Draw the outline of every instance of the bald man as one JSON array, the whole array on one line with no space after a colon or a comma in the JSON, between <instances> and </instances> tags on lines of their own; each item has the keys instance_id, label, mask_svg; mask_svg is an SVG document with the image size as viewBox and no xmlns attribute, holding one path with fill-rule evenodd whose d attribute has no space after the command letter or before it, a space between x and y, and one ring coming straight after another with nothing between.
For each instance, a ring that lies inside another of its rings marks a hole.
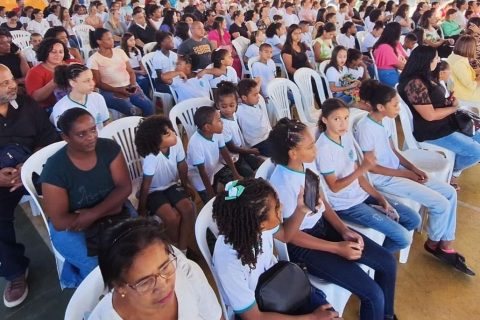
<instances>
[{"instance_id":1,"label":"bald man","mask_svg":"<svg viewBox=\"0 0 480 320\"><path fill-rule=\"evenodd\" d=\"M211 46L209 40L205 38L205 31L203 23L199 21L194 21L190 28L191 33L191 37L180 44L177 51L178 55L191 55L193 64L192 67L193 70L197 70L206 68L211 62L211 55L212 51Z\"/></svg>"},{"instance_id":2,"label":"bald man","mask_svg":"<svg viewBox=\"0 0 480 320\"><path fill-rule=\"evenodd\" d=\"M15 307L24 301L28 293L28 287L26 278L29 260L24 254L25 249L22 244L17 243L14 228L14 210L25 192L20 177L21 166L32 152L57 140L57 135L53 126L49 121L45 112L37 106L35 102L26 96L17 96L17 85L9 68L0 63L0 276L7 280L3 295L5 307Z\"/></svg>"}]
</instances>

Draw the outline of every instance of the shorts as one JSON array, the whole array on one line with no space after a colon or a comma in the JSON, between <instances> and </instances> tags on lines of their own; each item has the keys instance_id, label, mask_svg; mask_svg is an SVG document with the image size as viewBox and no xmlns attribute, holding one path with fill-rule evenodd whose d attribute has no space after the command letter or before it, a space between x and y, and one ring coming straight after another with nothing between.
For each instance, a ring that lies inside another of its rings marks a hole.
<instances>
[{"instance_id":1,"label":"shorts","mask_svg":"<svg viewBox=\"0 0 480 320\"><path fill-rule=\"evenodd\" d=\"M185 189L181 186L176 184L164 190L160 190L154 191L148 194L147 199L147 208L151 215L154 215L158 209L163 205L167 203L174 206L179 202L184 199L188 199Z\"/></svg>"}]
</instances>

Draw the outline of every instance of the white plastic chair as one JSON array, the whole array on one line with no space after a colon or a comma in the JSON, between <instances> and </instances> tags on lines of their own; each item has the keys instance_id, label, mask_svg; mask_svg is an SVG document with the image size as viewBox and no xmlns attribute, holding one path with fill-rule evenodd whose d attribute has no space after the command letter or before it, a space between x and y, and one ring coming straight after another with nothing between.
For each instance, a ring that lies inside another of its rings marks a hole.
<instances>
[{"instance_id":1,"label":"white plastic chair","mask_svg":"<svg viewBox=\"0 0 480 320\"><path fill-rule=\"evenodd\" d=\"M251 72L253 64L258 61L259 61L259 56L256 56L252 57L248 60L247 64L248 66L248 68Z\"/></svg>"},{"instance_id":2,"label":"white plastic chair","mask_svg":"<svg viewBox=\"0 0 480 320\"><path fill-rule=\"evenodd\" d=\"M110 139L114 140L121 148L123 154L127 165L131 181L132 181L132 192L129 199L136 209L138 202L136 194L140 187L143 175L142 160L137 151L134 141L137 128L142 117L136 116L129 116L114 121L105 126L99 133L99 137Z\"/></svg>"},{"instance_id":3,"label":"white plastic chair","mask_svg":"<svg viewBox=\"0 0 480 320\"><path fill-rule=\"evenodd\" d=\"M12 36L12 42L19 47L20 51L24 49L30 45L30 41L31 33L27 31L19 30L13 30L15 31L10 31L10 32Z\"/></svg>"},{"instance_id":4,"label":"white plastic chair","mask_svg":"<svg viewBox=\"0 0 480 320\"><path fill-rule=\"evenodd\" d=\"M233 40L232 39L232 44L236 51L241 63L242 71L243 78L244 78L248 75L250 75L250 69L247 70L243 59L246 51L250 43L250 40L244 37L240 36Z\"/></svg>"},{"instance_id":5,"label":"white plastic chair","mask_svg":"<svg viewBox=\"0 0 480 320\"><path fill-rule=\"evenodd\" d=\"M83 24L72 27L72 29L76 37L79 42L81 51L82 51L84 60L86 61L89 57L89 55L92 49L89 42L90 36L89 32L91 31L95 31L95 29L91 26L86 24Z\"/></svg>"},{"instance_id":6,"label":"white plastic chair","mask_svg":"<svg viewBox=\"0 0 480 320\"><path fill-rule=\"evenodd\" d=\"M41 215L50 239L50 231L48 225L48 219L41 205L39 196L33 184L32 175L34 172L40 175L48 158L54 154L64 146L66 145L66 142L63 141L57 142L47 146L39 150L29 157L22 167L21 174L22 182L25 188L32 198ZM60 279L65 259L56 249L51 242L51 244L53 253L56 261L57 271ZM60 282L61 289L63 289L63 287Z\"/></svg>"},{"instance_id":7,"label":"white plastic chair","mask_svg":"<svg viewBox=\"0 0 480 320\"><path fill-rule=\"evenodd\" d=\"M200 212L196 220L195 227L195 235L197 244L207 264L209 269L213 276L214 280L219 292L220 302L222 309L224 318L228 320L234 320L233 309L226 304L226 299L224 299L224 292L220 282L214 268L212 264L212 255L210 252L207 241L207 229L211 229L210 230L216 238L219 233L218 228L212 217L213 204L215 197L205 204L205 205Z\"/></svg>"},{"instance_id":8,"label":"white plastic chair","mask_svg":"<svg viewBox=\"0 0 480 320\"><path fill-rule=\"evenodd\" d=\"M99 267L97 266L81 283L72 296L67 306L64 319L67 320L77 320L88 319L88 315L90 314L101 299L103 295L107 294L107 290Z\"/></svg>"},{"instance_id":9,"label":"white plastic chair","mask_svg":"<svg viewBox=\"0 0 480 320\"><path fill-rule=\"evenodd\" d=\"M268 96L271 102L275 107L277 114L277 121L285 117L292 119L292 116L290 110L290 102L288 98L288 91L291 91L294 99L294 102L300 121L308 125L315 125L315 122L309 122L305 114L300 92L296 84L288 79L278 78L273 80L268 84L267 89Z\"/></svg>"},{"instance_id":10,"label":"white plastic chair","mask_svg":"<svg viewBox=\"0 0 480 320\"><path fill-rule=\"evenodd\" d=\"M308 68L300 68L295 72L294 76L294 80L298 87L300 91L304 109L304 112L309 122L313 123L317 123L321 114L321 110L315 108L315 99L312 82L312 78L315 85L320 99L320 103L323 103L327 98L324 91L321 75L317 72L312 69Z\"/></svg>"},{"instance_id":11,"label":"white plastic chair","mask_svg":"<svg viewBox=\"0 0 480 320\"><path fill-rule=\"evenodd\" d=\"M177 123L177 119L179 120L186 132L189 139L194 133L197 129L194 120L194 115L197 109L203 106L213 106L214 102L209 99L205 98L194 98L192 99L188 99L181 102L174 106L170 112L169 117L178 136L180 137L182 132L179 129Z\"/></svg>"},{"instance_id":12,"label":"white plastic chair","mask_svg":"<svg viewBox=\"0 0 480 320\"><path fill-rule=\"evenodd\" d=\"M322 61L319 65L318 71L319 71L321 75L325 76L325 71L326 67L330 62L330 60L326 60Z\"/></svg>"},{"instance_id":13,"label":"white plastic chair","mask_svg":"<svg viewBox=\"0 0 480 320\"><path fill-rule=\"evenodd\" d=\"M370 55L373 62L374 73L375 77L376 80L380 81L378 73L378 70L375 59L373 52L373 50L370 50Z\"/></svg>"},{"instance_id":14,"label":"white plastic chair","mask_svg":"<svg viewBox=\"0 0 480 320\"><path fill-rule=\"evenodd\" d=\"M367 31L357 31L356 36L357 39L359 43L360 47L361 48L362 48L364 40L367 34Z\"/></svg>"},{"instance_id":15,"label":"white plastic chair","mask_svg":"<svg viewBox=\"0 0 480 320\"><path fill-rule=\"evenodd\" d=\"M144 44L143 51L144 55L145 55L152 52L157 43L155 42L151 42Z\"/></svg>"},{"instance_id":16,"label":"white plastic chair","mask_svg":"<svg viewBox=\"0 0 480 320\"><path fill-rule=\"evenodd\" d=\"M168 117L168 114L173 105L173 99L172 95L167 93L163 93L156 91L155 80L151 75L156 72L155 66L153 64L153 59L155 55L155 52L151 52L145 54L142 58L142 63L144 67L147 72L148 77L152 91L153 99L153 105L156 105L156 99L159 98L161 99L163 107L163 112L164 116ZM144 49L145 51L145 46Z\"/></svg>"}]
</instances>

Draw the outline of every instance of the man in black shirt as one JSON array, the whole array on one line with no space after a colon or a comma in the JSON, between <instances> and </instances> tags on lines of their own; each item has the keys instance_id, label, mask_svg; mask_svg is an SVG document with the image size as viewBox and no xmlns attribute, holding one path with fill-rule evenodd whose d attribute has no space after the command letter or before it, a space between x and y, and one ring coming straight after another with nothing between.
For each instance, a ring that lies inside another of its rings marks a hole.
<instances>
[{"instance_id":1,"label":"man in black shirt","mask_svg":"<svg viewBox=\"0 0 480 320\"><path fill-rule=\"evenodd\" d=\"M0 276L7 280L6 286L4 290L4 304L8 307L16 306L24 301L28 293L28 286L26 280L27 271L29 260L24 254L25 249L23 245L16 242L14 226L14 210L25 192L20 178L21 162L14 167L8 167L0 168ZM17 85L10 70L4 65L0 63L0 157L6 151L5 147L17 144L33 152L57 140L57 135L53 126L49 121L45 112L38 107L33 100L26 96L17 96Z\"/></svg>"},{"instance_id":2,"label":"man in black shirt","mask_svg":"<svg viewBox=\"0 0 480 320\"><path fill-rule=\"evenodd\" d=\"M133 21L130 26L128 30L135 38L136 46L142 49L145 44L151 42L155 42L155 35L156 31L147 21L143 9L140 7L136 7L133 11Z\"/></svg>"}]
</instances>

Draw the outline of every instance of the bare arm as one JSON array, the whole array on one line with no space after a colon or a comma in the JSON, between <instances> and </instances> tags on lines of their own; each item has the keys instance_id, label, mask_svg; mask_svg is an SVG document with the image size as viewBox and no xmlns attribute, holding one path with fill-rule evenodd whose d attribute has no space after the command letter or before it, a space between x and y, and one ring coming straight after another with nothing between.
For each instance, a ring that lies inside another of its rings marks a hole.
<instances>
[{"instance_id":1,"label":"bare arm","mask_svg":"<svg viewBox=\"0 0 480 320\"><path fill-rule=\"evenodd\" d=\"M452 114L456 112L458 108L456 106L440 108L434 108L433 105L429 104L430 105L413 105L413 106L418 113L419 113L422 118L428 121L434 121L443 119Z\"/></svg>"},{"instance_id":2,"label":"bare arm","mask_svg":"<svg viewBox=\"0 0 480 320\"><path fill-rule=\"evenodd\" d=\"M258 149L248 148L239 147L235 145L231 140L230 142L226 143L227 149L228 147L229 152L233 153L242 154L247 154L260 155Z\"/></svg>"},{"instance_id":3,"label":"bare arm","mask_svg":"<svg viewBox=\"0 0 480 320\"><path fill-rule=\"evenodd\" d=\"M145 176L144 174L140 190L139 200L138 209L138 214L141 216L146 216L146 212L147 210L146 206L149 189L153 178L153 176Z\"/></svg>"},{"instance_id":4,"label":"bare arm","mask_svg":"<svg viewBox=\"0 0 480 320\"><path fill-rule=\"evenodd\" d=\"M203 164L197 166L198 171L202 181L205 187L205 189L209 198L209 199L215 196L215 192L210 182L210 180L206 172L205 168Z\"/></svg>"},{"instance_id":5,"label":"bare arm","mask_svg":"<svg viewBox=\"0 0 480 320\"><path fill-rule=\"evenodd\" d=\"M42 87L36 90L32 93L32 98L36 101L38 102L46 100L53 92L56 87L56 85L53 80L50 81Z\"/></svg>"}]
</instances>

